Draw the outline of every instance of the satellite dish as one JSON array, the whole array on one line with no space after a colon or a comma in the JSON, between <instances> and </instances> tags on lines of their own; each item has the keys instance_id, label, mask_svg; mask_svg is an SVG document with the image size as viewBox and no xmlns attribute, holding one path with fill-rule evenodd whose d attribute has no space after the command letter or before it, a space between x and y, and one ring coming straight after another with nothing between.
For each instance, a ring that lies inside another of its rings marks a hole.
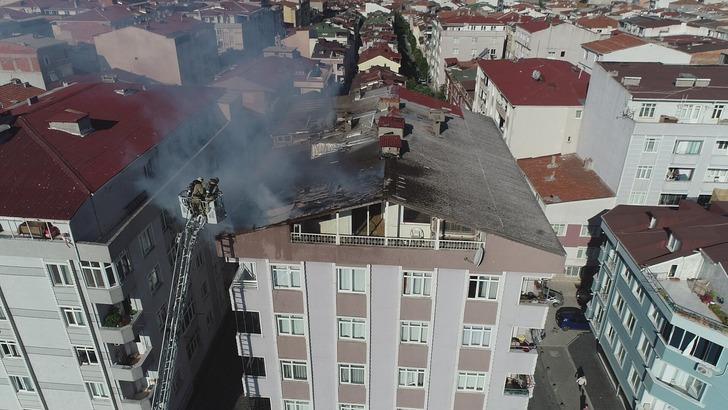
<instances>
[{"instance_id":1,"label":"satellite dish","mask_svg":"<svg viewBox=\"0 0 728 410\"><path fill-rule=\"evenodd\" d=\"M484 249L481 245L476 251L473 257L473 263L474 263L476 267L480 266L484 258Z\"/></svg>"}]
</instances>

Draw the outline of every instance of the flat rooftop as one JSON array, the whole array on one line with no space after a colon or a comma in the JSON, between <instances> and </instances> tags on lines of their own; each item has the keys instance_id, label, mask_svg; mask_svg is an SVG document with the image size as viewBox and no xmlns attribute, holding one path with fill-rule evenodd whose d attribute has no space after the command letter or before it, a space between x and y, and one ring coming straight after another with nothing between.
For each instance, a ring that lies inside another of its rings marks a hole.
<instances>
[{"instance_id":1,"label":"flat rooftop","mask_svg":"<svg viewBox=\"0 0 728 410\"><path fill-rule=\"evenodd\" d=\"M584 165L584 161L575 154L562 154L531 158L519 159L517 163L541 198L544 203L548 204L614 197L614 193L593 170L588 170Z\"/></svg>"}]
</instances>

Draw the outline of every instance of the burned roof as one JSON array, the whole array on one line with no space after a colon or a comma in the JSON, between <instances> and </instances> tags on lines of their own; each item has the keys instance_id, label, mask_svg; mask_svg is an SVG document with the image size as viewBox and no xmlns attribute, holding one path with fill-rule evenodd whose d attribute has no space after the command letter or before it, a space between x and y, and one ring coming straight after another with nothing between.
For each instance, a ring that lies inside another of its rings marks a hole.
<instances>
[{"instance_id":1,"label":"burned roof","mask_svg":"<svg viewBox=\"0 0 728 410\"><path fill-rule=\"evenodd\" d=\"M292 222L381 201L390 201L421 212L557 254L563 254L563 249L497 128L488 118L433 102L425 96L395 86L370 91L360 98L337 101L333 109L340 116L350 113L349 119L358 118L354 128L307 135L306 141L268 150L261 162L266 167L253 177L264 187L259 191L270 192L273 199L262 209L251 211L252 199L229 205L228 213L242 219L234 222L235 228L242 230ZM412 131L406 134L402 147L404 152L401 159L379 159L379 138L370 123L387 112L377 110L380 100L394 95L400 98L399 112ZM436 135L429 114L440 107L447 116L440 135ZM281 166L291 167L292 172L281 172ZM249 215L258 215L257 219L251 220ZM319 103L316 108L321 109L325 103Z\"/></svg>"},{"instance_id":2,"label":"burned roof","mask_svg":"<svg viewBox=\"0 0 728 410\"><path fill-rule=\"evenodd\" d=\"M584 161L575 154L560 154L531 158L517 159L518 164L545 204L614 197L614 193L601 179L594 171L586 168Z\"/></svg>"}]
</instances>

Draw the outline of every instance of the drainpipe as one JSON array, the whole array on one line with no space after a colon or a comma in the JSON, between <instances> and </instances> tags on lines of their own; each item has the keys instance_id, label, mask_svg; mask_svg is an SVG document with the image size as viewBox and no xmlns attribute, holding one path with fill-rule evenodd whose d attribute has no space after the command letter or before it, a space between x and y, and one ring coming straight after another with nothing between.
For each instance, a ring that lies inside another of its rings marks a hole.
<instances>
[{"instance_id":1,"label":"drainpipe","mask_svg":"<svg viewBox=\"0 0 728 410\"><path fill-rule=\"evenodd\" d=\"M336 215L336 245L340 245L340 223L339 212L337 212Z\"/></svg>"}]
</instances>

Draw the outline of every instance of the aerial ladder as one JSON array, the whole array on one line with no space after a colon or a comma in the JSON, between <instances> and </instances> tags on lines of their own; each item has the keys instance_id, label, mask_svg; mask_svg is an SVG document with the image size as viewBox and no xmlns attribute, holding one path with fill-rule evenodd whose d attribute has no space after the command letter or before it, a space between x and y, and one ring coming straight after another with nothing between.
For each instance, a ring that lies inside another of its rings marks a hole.
<instances>
[{"instance_id":1,"label":"aerial ladder","mask_svg":"<svg viewBox=\"0 0 728 410\"><path fill-rule=\"evenodd\" d=\"M179 199L182 215L186 219L185 228L175 237L176 249L173 270L173 283L170 291L158 367L158 377L152 400L152 409L157 410L168 410L174 383L176 362L179 345L179 325L189 302L188 292L190 281L190 268L193 254L200 233L207 223L218 224L225 216L225 210L222 201L222 191L217 191L212 197L196 198L192 196L192 188L180 192ZM196 179L202 184L202 178Z\"/></svg>"}]
</instances>

